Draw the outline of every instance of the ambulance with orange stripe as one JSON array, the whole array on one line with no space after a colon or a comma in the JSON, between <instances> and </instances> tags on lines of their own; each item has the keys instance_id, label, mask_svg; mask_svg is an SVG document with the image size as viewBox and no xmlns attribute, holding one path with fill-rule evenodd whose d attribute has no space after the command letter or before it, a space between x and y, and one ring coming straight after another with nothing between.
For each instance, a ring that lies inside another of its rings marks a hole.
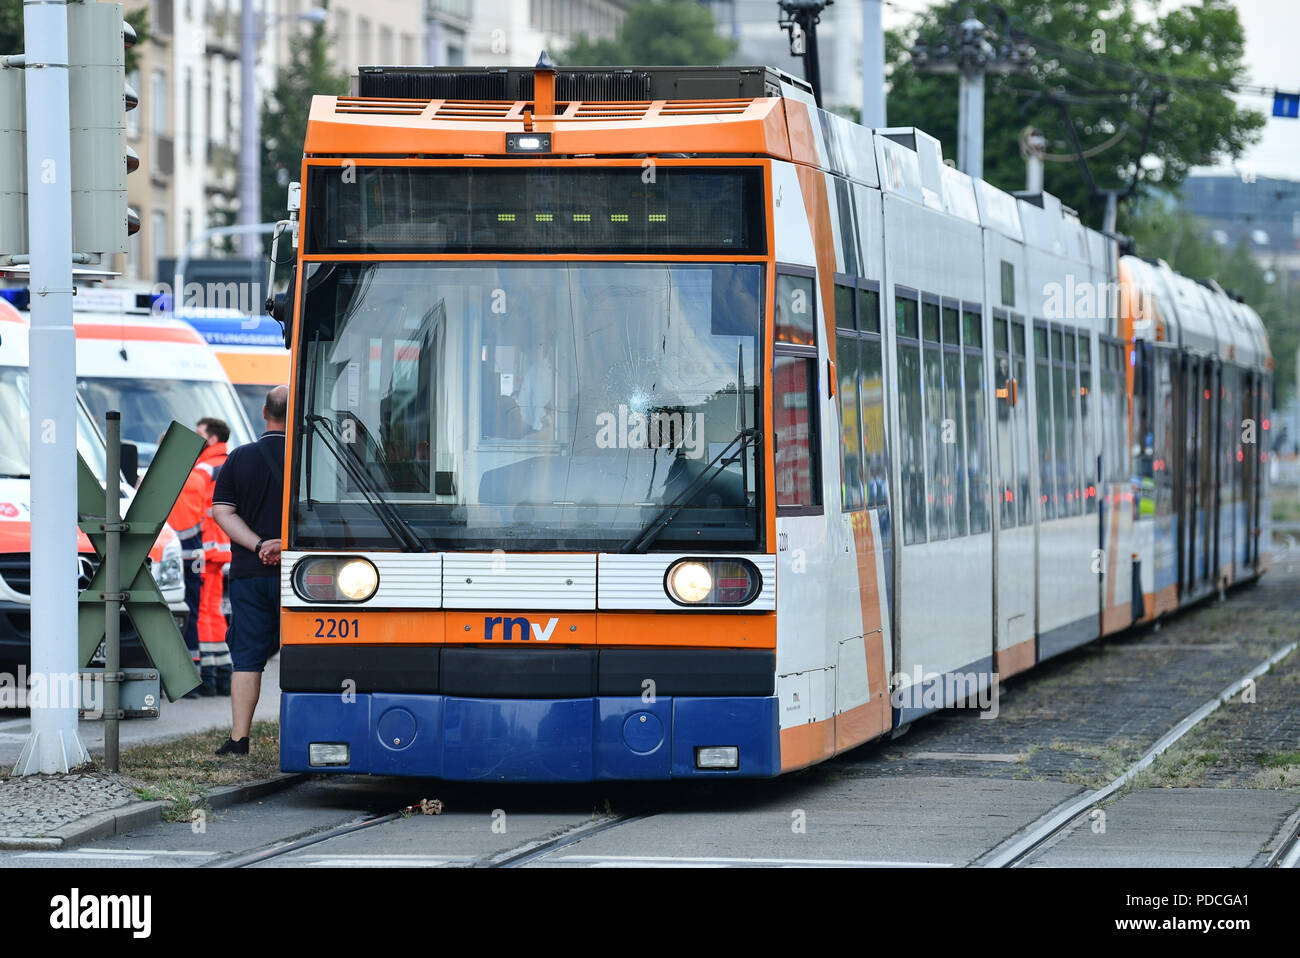
<instances>
[{"instance_id":1,"label":"ambulance with orange stripe","mask_svg":"<svg viewBox=\"0 0 1300 958\"><path fill-rule=\"evenodd\" d=\"M214 308L188 308L176 317L191 325L208 343L227 374L254 431L259 433L263 422L262 411L267 393L275 386L287 384L290 370L290 353L285 346L283 330L275 320L265 315L253 317L232 309Z\"/></svg>"},{"instance_id":2,"label":"ambulance with orange stripe","mask_svg":"<svg viewBox=\"0 0 1300 958\"><path fill-rule=\"evenodd\" d=\"M222 419L231 427L230 450L256 437L227 375L205 340L190 325L158 313L153 297L122 290L80 289L77 298L76 327L78 392L101 428L106 410L116 409L122 412L123 440L137 445L141 469L151 461L159 439L173 419L191 428L199 419L209 415Z\"/></svg>"},{"instance_id":3,"label":"ambulance with orange stripe","mask_svg":"<svg viewBox=\"0 0 1300 958\"><path fill-rule=\"evenodd\" d=\"M29 321L7 300L0 297L0 670L7 671L30 662L31 544L29 413ZM149 555L152 572L173 614L183 621L186 612L180 543L172 530L165 525ZM84 403L77 401L77 449L101 482L105 478L106 460L103 439ZM125 613L122 618L122 653L125 666L147 665L148 659L131 622ZM99 561L87 536L78 533L78 588L86 588ZM120 481L124 513L134 490Z\"/></svg>"}]
</instances>

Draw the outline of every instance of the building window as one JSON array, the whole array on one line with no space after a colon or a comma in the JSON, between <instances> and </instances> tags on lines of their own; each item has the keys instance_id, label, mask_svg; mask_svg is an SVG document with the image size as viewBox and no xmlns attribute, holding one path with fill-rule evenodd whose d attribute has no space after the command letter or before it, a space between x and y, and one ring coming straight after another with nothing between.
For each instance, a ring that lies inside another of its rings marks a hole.
<instances>
[{"instance_id":1,"label":"building window","mask_svg":"<svg viewBox=\"0 0 1300 958\"><path fill-rule=\"evenodd\" d=\"M170 247L169 239L167 233L167 216L165 211L159 210L154 210L151 215L150 224L151 235L150 244L153 251L155 260L168 254Z\"/></svg>"},{"instance_id":2,"label":"building window","mask_svg":"<svg viewBox=\"0 0 1300 958\"><path fill-rule=\"evenodd\" d=\"M140 134L140 126L141 106L126 113L126 130L129 137L136 140ZM133 90L139 92L141 80L138 69L127 76L127 82Z\"/></svg>"},{"instance_id":3,"label":"building window","mask_svg":"<svg viewBox=\"0 0 1300 958\"><path fill-rule=\"evenodd\" d=\"M371 25L368 19L359 17L357 25L357 59L358 65L370 65L370 49Z\"/></svg>"},{"instance_id":4,"label":"building window","mask_svg":"<svg viewBox=\"0 0 1300 958\"><path fill-rule=\"evenodd\" d=\"M334 19L336 26L336 44L337 56L340 66L346 69L352 65L349 56L351 38L349 32L350 23L349 14L341 10L336 12L331 11L331 15Z\"/></svg>"},{"instance_id":5,"label":"building window","mask_svg":"<svg viewBox=\"0 0 1300 958\"><path fill-rule=\"evenodd\" d=\"M379 32L379 60L382 64L389 65L394 62L393 49L393 32L391 28L387 26L381 26Z\"/></svg>"},{"instance_id":6,"label":"building window","mask_svg":"<svg viewBox=\"0 0 1300 958\"><path fill-rule=\"evenodd\" d=\"M192 161L193 155L193 129L194 125L193 82L192 70L187 68L185 73L184 94L184 127L185 153L187 161Z\"/></svg>"}]
</instances>

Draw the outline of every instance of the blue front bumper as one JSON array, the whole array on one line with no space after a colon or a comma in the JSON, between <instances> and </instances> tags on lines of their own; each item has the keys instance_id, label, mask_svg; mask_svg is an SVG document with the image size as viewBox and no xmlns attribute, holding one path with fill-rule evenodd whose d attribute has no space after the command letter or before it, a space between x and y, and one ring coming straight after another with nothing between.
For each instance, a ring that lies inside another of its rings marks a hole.
<instances>
[{"instance_id":1,"label":"blue front bumper","mask_svg":"<svg viewBox=\"0 0 1300 958\"><path fill-rule=\"evenodd\" d=\"M354 695L286 692L281 695L280 764L283 771L425 776L460 781L523 782L568 782L715 777L774 777L780 770L777 697L661 697L649 704L638 697L595 697L568 699L475 699L436 694L359 693ZM704 746L738 746L738 770L696 769L695 749ZM312 766L309 761L309 743L347 743L350 758L348 765Z\"/></svg>"}]
</instances>

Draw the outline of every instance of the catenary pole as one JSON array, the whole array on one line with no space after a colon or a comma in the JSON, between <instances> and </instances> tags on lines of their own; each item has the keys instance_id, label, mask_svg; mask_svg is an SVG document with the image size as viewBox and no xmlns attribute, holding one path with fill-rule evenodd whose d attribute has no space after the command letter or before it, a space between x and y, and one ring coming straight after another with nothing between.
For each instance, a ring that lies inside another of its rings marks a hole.
<instances>
[{"instance_id":1,"label":"catenary pole","mask_svg":"<svg viewBox=\"0 0 1300 958\"><path fill-rule=\"evenodd\" d=\"M27 170L30 253L31 537L31 661L34 693L39 680L45 694L31 701L31 732L13 771L19 775L65 772L89 760L78 732L77 515L76 380L72 269L69 82L66 2L62 0L24 0L24 35L26 59Z\"/></svg>"},{"instance_id":2,"label":"catenary pole","mask_svg":"<svg viewBox=\"0 0 1300 958\"><path fill-rule=\"evenodd\" d=\"M238 178L239 206L237 222L245 227L261 223L260 183L261 179L261 147L259 143L259 107L256 89L255 70L260 34L254 0L242 0L240 24L240 59L241 75L240 98L240 154L238 162ZM261 241L256 233L241 234L241 256L251 259L260 259L262 252Z\"/></svg>"},{"instance_id":3,"label":"catenary pole","mask_svg":"<svg viewBox=\"0 0 1300 958\"><path fill-rule=\"evenodd\" d=\"M882 0L863 0L862 7L863 35L862 61L863 83L862 124L869 128L885 128L887 124L885 86L884 37L882 11Z\"/></svg>"}]
</instances>

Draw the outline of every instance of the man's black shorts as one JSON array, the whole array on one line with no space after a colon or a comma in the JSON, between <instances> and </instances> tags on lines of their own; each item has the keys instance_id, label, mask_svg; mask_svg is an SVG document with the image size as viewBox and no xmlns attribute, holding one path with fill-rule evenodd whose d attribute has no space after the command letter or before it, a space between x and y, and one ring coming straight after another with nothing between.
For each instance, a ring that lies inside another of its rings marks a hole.
<instances>
[{"instance_id":1,"label":"man's black shorts","mask_svg":"<svg viewBox=\"0 0 1300 958\"><path fill-rule=\"evenodd\" d=\"M280 644L280 581L278 577L233 578L229 583L231 610L231 623L227 638L234 672L262 672L268 659L278 651Z\"/></svg>"}]
</instances>

